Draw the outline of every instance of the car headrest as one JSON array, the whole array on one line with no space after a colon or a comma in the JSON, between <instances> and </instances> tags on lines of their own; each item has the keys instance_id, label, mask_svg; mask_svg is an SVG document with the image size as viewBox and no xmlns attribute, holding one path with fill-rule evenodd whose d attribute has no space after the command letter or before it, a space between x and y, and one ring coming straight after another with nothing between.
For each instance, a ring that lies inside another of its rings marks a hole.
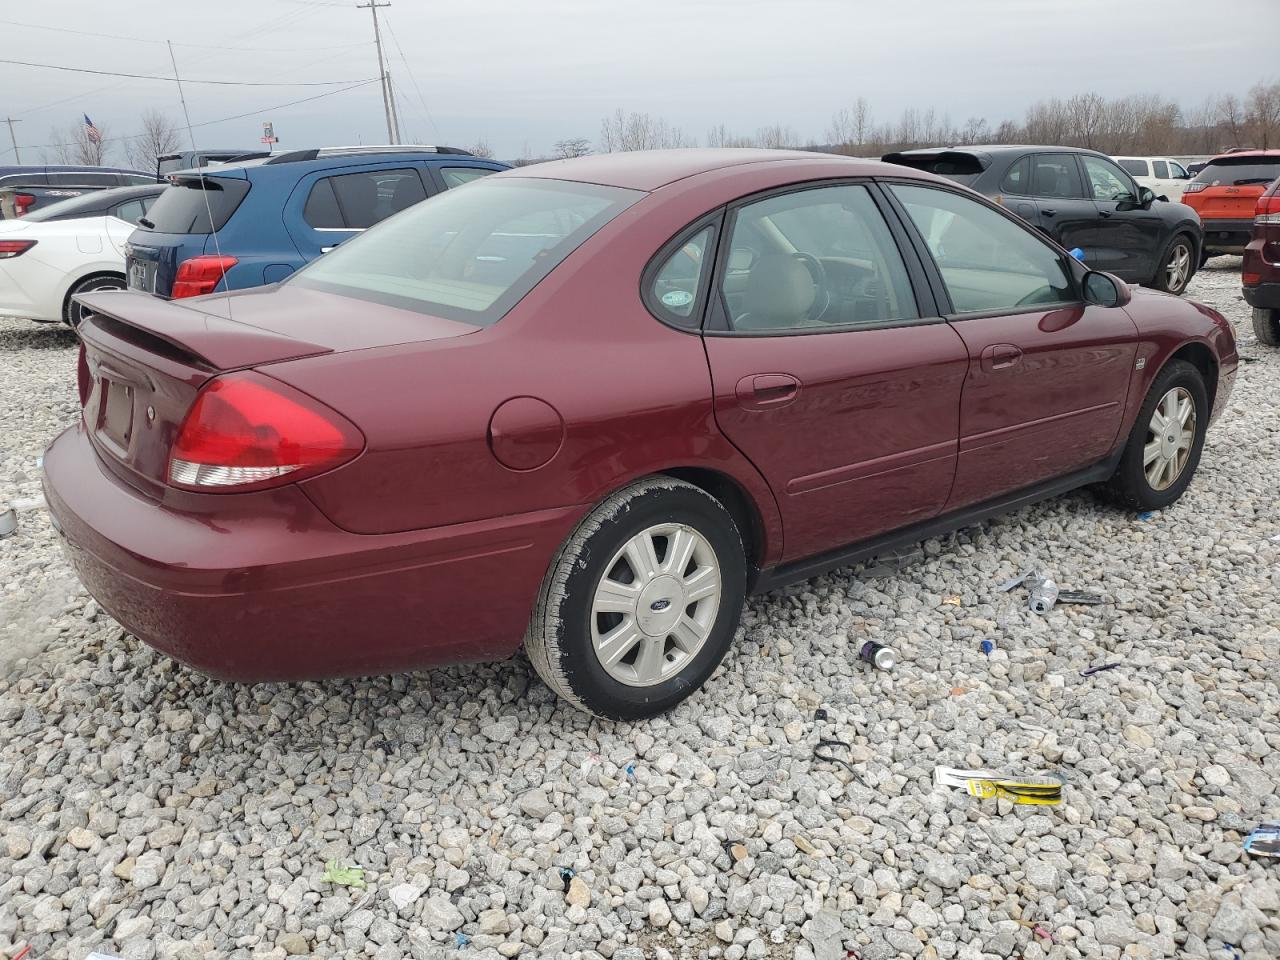
<instances>
[{"instance_id":1,"label":"car headrest","mask_svg":"<svg viewBox=\"0 0 1280 960\"><path fill-rule=\"evenodd\" d=\"M793 255L773 253L763 255L751 266L742 303L743 313L735 325L748 329L785 328L802 324L814 303L817 293L815 282L807 267Z\"/></svg>"}]
</instances>

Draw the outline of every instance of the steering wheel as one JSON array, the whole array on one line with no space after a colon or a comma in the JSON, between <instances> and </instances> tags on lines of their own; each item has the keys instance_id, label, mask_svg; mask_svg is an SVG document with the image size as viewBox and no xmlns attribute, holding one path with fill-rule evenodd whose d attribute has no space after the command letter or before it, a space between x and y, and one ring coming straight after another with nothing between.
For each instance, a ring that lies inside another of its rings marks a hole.
<instances>
[{"instance_id":1,"label":"steering wheel","mask_svg":"<svg viewBox=\"0 0 1280 960\"><path fill-rule=\"evenodd\" d=\"M808 269L815 286L815 292L814 301L809 310L807 319L814 321L818 320L825 314L831 303L831 299L827 277L825 269L820 260L811 254L797 251L791 255L797 259Z\"/></svg>"}]
</instances>

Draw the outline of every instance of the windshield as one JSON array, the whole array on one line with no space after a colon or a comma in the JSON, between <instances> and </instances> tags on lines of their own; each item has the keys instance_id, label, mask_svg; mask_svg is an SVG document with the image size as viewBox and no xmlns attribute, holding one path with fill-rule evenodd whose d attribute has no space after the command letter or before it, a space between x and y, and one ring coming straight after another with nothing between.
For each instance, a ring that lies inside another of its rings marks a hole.
<instances>
[{"instance_id":1,"label":"windshield","mask_svg":"<svg viewBox=\"0 0 1280 960\"><path fill-rule=\"evenodd\" d=\"M485 178L453 189L414 206L350 240L297 273L289 282L367 301L410 309L480 326L491 325L600 228L644 195L640 192L616 187L532 178Z\"/></svg>"},{"instance_id":2,"label":"windshield","mask_svg":"<svg viewBox=\"0 0 1280 960\"><path fill-rule=\"evenodd\" d=\"M1206 183L1212 186L1231 186L1268 184L1280 176L1280 154L1273 156L1220 157L1212 161L1195 177L1195 181Z\"/></svg>"}]
</instances>

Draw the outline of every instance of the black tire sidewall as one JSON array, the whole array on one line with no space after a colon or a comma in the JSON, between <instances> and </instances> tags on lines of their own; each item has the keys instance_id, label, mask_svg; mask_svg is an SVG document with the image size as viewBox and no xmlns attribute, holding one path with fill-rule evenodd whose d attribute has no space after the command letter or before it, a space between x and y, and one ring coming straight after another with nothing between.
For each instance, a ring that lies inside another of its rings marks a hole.
<instances>
[{"instance_id":1,"label":"black tire sidewall","mask_svg":"<svg viewBox=\"0 0 1280 960\"><path fill-rule=\"evenodd\" d=\"M675 487L650 491L627 503L590 535L576 557L564 557L572 566L558 610L559 668L573 693L596 715L622 720L642 718L669 710L701 687L715 670L730 647L739 621L746 590L747 569L741 538L731 516L717 501L696 488ZM606 565L626 541L648 527L665 522L681 522L694 528L712 545L720 566L722 590L716 621L706 642L690 664L675 677L648 687L630 687L609 676L591 648L590 611L595 589Z\"/></svg>"},{"instance_id":2,"label":"black tire sidewall","mask_svg":"<svg viewBox=\"0 0 1280 960\"><path fill-rule=\"evenodd\" d=\"M70 289L66 297L63 320L65 324L73 328L77 325L74 316L77 306L73 299L75 295L101 289L126 289L127 285L123 278L108 276L97 276L80 281Z\"/></svg>"},{"instance_id":3,"label":"black tire sidewall","mask_svg":"<svg viewBox=\"0 0 1280 960\"><path fill-rule=\"evenodd\" d=\"M1195 475L1202 453L1209 417L1208 396L1203 377L1190 363L1174 360L1163 368L1153 382L1133 428L1117 474L1117 487L1128 502L1139 509L1146 510L1162 509L1178 500ZM1143 462L1143 454L1152 413L1159 402L1170 390L1183 385L1191 394L1196 407L1196 435L1190 457L1180 476L1170 487L1162 491L1153 490L1147 479Z\"/></svg>"},{"instance_id":4,"label":"black tire sidewall","mask_svg":"<svg viewBox=\"0 0 1280 960\"><path fill-rule=\"evenodd\" d=\"M1252 323L1255 335L1259 342L1265 346L1274 347L1280 346L1280 310L1263 308L1252 308Z\"/></svg>"}]
</instances>

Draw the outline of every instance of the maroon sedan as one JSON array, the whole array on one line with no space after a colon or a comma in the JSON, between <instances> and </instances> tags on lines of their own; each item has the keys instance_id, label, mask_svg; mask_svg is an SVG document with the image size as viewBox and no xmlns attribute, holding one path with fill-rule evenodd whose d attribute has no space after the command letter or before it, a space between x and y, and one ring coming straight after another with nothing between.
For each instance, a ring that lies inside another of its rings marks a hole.
<instances>
[{"instance_id":1,"label":"maroon sedan","mask_svg":"<svg viewBox=\"0 0 1280 960\"><path fill-rule=\"evenodd\" d=\"M1215 311L1094 273L999 206L946 180L897 166L803 153L711 149L600 156L533 166L483 179L414 207L331 252L277 287L172 303L129 292L87 295L79 374L84 419L55 440L45 457L47 499L79 575L100 603L142 640L212 676L248 681L362 675L510 656L523 642L539 675L570 702L604 716L633 719L668 709L700 687L730 648L746 592L776 586L1083 485L1102 481L1128 507L1161 508L1181 496L1196 469L1208 423L1224 407L1238 364L1230 327Z\"/></svg>"}]
</instances>

